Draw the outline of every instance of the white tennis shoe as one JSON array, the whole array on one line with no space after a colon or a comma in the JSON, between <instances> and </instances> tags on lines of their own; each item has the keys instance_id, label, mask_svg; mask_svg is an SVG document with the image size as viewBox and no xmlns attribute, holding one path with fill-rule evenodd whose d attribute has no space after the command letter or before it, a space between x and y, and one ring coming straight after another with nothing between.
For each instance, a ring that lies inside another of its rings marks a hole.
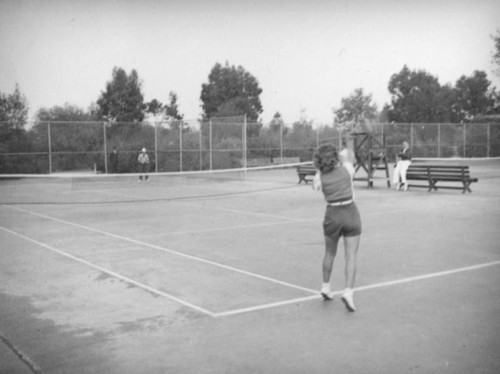
<instances>
[{"instance_id":1,"label":"white tennis shoe","mask_svg":"<svg viewBox=\"0 0 500 374\"><path fill-rule=\"evenodd\" d=\"M334 294L329 287L327 287L323 286L320 292L324 300L331 300L334 298Z\"/></svg>"},{"instance_id":2,"label":"white tennis shoe","mask_svg":"<svg viewBox=\"0 0 500 374\"><path fill-rule=\"evenodd\" d=\"M356 310L353 300L353 292L351 291L347 291L347 290L342 294L341 299L349 312L355 312Z\"/></svg>"}]
</instances>

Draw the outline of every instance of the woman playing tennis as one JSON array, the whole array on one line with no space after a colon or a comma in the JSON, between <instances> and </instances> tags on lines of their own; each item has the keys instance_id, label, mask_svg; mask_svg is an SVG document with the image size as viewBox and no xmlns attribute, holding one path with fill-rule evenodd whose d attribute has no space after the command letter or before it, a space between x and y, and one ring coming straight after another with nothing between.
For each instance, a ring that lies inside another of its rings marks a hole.
<instances>
[{"instance_id":1,"label":"woman playing tennis","mask_svg":"<svg viewBox=\"0 0 500 374\"><path fill-rule=\"evenodd\" d=\"M321 190L327 203L323 226L325 241L325 253L323 261L323 283L321 294L325 300L333 299L333 293L330 286L330 279L340 237L343 237L345 252L345 289L341 297L347 309L352 313L356 310L353 299L353 291L356 273L357 254L360 242L361 228L361 221L359 212L354 200L353 180L354 168L350 165L340 163L337 147L328 144L319 146L314 155L314 164L318 171L314 179L313 188L317 191Z\"/></svg>"}]
</instances>

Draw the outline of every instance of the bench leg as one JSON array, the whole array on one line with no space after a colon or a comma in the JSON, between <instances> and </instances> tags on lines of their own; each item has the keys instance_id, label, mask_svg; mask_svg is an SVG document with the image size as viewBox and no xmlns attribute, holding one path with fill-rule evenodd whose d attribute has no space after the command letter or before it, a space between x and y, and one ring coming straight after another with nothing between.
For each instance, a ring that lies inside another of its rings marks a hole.
<instances>
[{"instance_id":1,"label":"bench leg","mask_svg":"<svg viewBox=\"0 0 500 374\"><path fill-rule=\"evenodd\" d=\"M470 193L473 191L470 188L470 184L472 183L468 182L463 182L464 184L464 188L462 193L465 193L466 191Z\"/></svg>"},{"instance_id":2,"label":"bench leg","mask_svg":"<svg viewBox=\"0 0 500 374\"><path fill-rule=\"evenodd\" d=\"M434 189L435 190L437 191L438 190L436 186L437 181L431 179L427 180L429 181L429 187L428 192L429 192Z\"/></svg>"}]
</instances>

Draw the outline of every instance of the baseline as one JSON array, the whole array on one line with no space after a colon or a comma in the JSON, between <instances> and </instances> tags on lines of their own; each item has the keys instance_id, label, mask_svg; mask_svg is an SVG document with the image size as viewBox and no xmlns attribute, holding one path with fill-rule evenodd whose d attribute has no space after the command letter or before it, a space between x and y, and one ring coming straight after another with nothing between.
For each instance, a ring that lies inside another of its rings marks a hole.
<instances>
[{"instance_id":1,"label":"baseline","mask_svg":"<svg viewBox=\"0 0 500 374\"><path fill-rule=\"evenodd\" d=\"M399 279L392 281L382 282L354 288L357 292L386 287L424 280L432 278L441 277L458 273L477 270L480 269L493 266L500 265L500 260L481 264L464 267L438 272L411 277ZM224 312L215 313L214 317L217 318L230 316L262 310L274 308L283 306L323 298L319 293L315 295L292 299L274 303L264 304L252 307L231 310ZM336 291L332 293L335 296L341 295L344 291Z\"/></svg>"}]
</instances>

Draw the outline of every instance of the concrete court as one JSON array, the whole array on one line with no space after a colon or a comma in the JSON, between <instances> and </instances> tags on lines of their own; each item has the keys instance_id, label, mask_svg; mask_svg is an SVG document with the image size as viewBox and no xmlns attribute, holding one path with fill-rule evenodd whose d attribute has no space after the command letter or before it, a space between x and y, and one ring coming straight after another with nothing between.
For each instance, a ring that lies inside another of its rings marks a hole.
<instances>
[{"instance_id":1,"label":"concrete court","mask_svg":"<svg viewBox=\"0 0 500 374\"><path fill-rule=\"evenodd\" d=\"M167 187L153 179L149 184L122 186L118 192L101 188L68 191L75 196L117 194L127 197L151 196L152 202L108 204L0 205L0 334L0 373L331 373L500 373L500 290L499 201L500 166L472 167L470 172L481 180L472 186L472 195L446 190L428 193L423 189L401 192L385 189L383 181L375 181L375 189L368 190L362 182L356 182L356 196L364 224L355 297L358 312L348 314L339 299L324 303L316 293L321 281L322 238L321 223L324 206L320 195L304 185L297 186L294 171L284 172L278 180L250 180L203 187L206 192L239 190L246 193L194 199L161 200ZM332 283L338 291L343 287L343 254L340 246ZM2 192L12 191L3 183Z\"/></svg>"}]
</instances>

